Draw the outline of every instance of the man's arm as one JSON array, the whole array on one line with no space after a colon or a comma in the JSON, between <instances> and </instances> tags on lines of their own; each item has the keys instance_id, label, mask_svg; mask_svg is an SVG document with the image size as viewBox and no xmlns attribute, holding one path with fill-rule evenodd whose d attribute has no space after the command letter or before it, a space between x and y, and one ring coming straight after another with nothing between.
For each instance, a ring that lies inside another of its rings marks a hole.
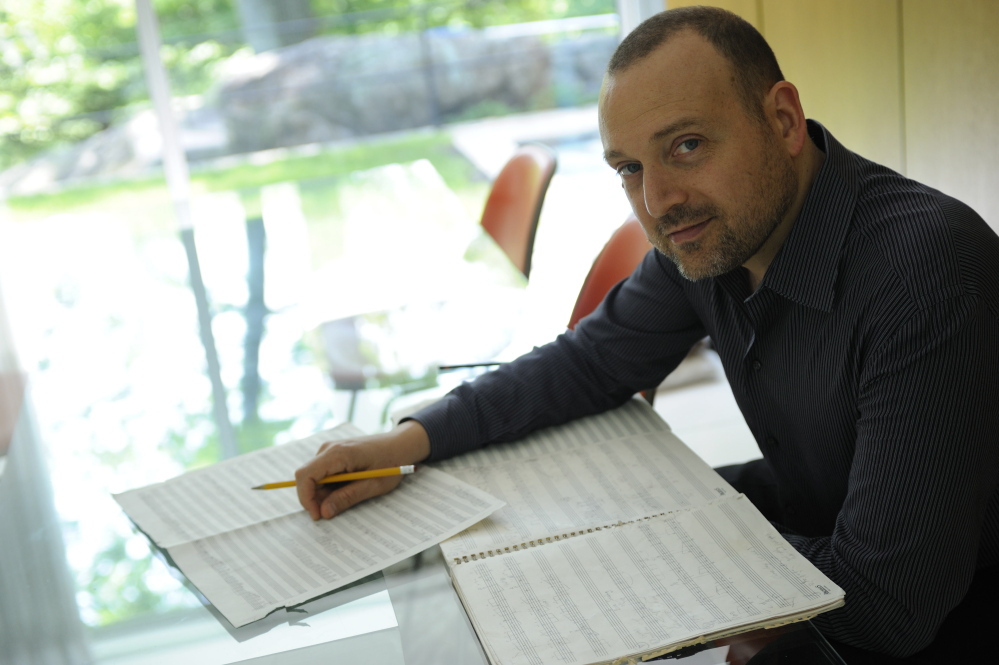
<instances>
[{"instance_id":1,"label":"man's arm","mask_svg":"<svg viewBox=\"0 0 999 665\"><path fill-rule=\"evenodd\" d=\"M704 337L703 327L687 302L674 270L659 253L650 252L633 275L613 289L602 305L570 333L453 391L437 403L420 411L388 433L323 445L317 457L297 471L299 500L314 519L329 518L366 499L385 493L399 485L399 477L358 481L333 491L315 484L322 477L346 471L410 464L426 460L442 459L490 443L517 439L536 429L613 408L641 390L656 386L682 359L692 345Z\"/></svg>"},{"instance_id":2,"label":"man's arm","mask_svg":"<svg viewBox=\"0 0 999 665\"><path fill-rule=\"evenodd\" d=\"M994 500L999 474L999 411L994 400L999 393L999 328L995 314L975 296L963 295L916 312L881 348L874 350L863 377L859 402L856 442L847 495L831 537L810 538L786 535L793 546L846 591L846 606L814 620L827 636L849 644L896 656L907 656L930 645L944 618L964 597L980 560L980 539L990 500Z\"/></svg>"},{"instance_id":3,"label":"man's arm","mask_svg":"<svg viewBox=\"0 0 999 665\"><path fill-rule=\"evenodd\" d=\"M443 459L487 444L515 440L543 427L552 426L619 406L639 391L656 387L680 362L694 344L706 335L704 327L684 293L684 280L662 254L651 250L629 278L613 288L595 311L557 339L469 383L461 385L437 403L411 416L423 424L431 439L431 460Z\"/></svg>"}]
</instances>

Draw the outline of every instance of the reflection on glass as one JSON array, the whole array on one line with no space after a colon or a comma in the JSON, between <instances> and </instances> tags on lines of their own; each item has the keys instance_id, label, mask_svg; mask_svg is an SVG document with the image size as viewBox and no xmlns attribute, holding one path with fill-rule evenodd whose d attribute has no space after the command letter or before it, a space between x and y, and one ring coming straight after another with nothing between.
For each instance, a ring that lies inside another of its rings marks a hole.
<instances>
[{"instance_id":1,"label":"reflection on glass","mask_svg":"<svg viewBox=\"0 0 999 665\"><path fill-rule=\"evenodd\" d=\"M245 451L304 436L347 416L349 390L335 393L317 328L325 321L354 316L364 329L395 330L384 344L363 349L364 367L386 367L384 384L365 379L362 387L378 399L361 400L355 416L367 430L383 427L386 403L402 389L430 386L437 360L473 360L504 345L499 326L453 340L424 334L434 320L438 331L495 316L498 302L477 302L469 285L487 283L514 290L523 286L482 270L494 260L473 241L489 170L462 152L448 122L593 102L616 31L613 0L492 3L311 0L155 0L183 146L192 167L192 209L228 401L240 448ZM95 640L138 630L154 617L179 621L203 610L198 601L157 559L110 499L110 494L216 462L221 456L187 263L160 166L161 137L149 104L135 33L135 11L131 1L46 2L5 2L0 11L0 277L20 361L32 387L39 445L54 491L53 505L79 615ZM459 280L450 262L419 260L429 250L465 265ZM505 160L510 145L494 150ZM417 97L400 94L407 84Z\"/></svg>"}]
</instances>

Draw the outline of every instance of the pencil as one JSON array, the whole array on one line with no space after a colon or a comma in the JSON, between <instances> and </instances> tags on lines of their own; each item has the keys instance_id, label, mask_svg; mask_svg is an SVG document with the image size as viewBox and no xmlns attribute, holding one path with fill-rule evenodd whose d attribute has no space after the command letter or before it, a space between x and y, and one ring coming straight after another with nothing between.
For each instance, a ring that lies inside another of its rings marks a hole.
<instances>
[{"instance_id":1,"label":"pencil","mask_svg":"<svg viewBox=\"0 0 999 665\"><path fill-rule=\"evenodd\" d=\"M415 472L417 466L413 465L406 465L404 466L369 470L339 474L328 476L320 480L318 484L326 484L397 475L407 475ZM281 482L268 483L250 488L254 490L266 490L295 487L296 481L283 481Z\"/></svg>"}]
</instances>

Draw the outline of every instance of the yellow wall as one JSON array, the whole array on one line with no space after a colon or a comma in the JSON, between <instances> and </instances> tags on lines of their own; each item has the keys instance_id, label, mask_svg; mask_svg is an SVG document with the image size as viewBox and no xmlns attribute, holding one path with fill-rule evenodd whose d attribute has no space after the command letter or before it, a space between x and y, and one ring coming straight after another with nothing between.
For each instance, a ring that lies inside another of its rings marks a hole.
<instances>
[{"instance_id":1,"label":"yellow wall","mask_svg":"<svg viewBox=\"0 0 999 665\"><path fill-rule=\"evenodd\" d=\"M965 201L999 231L999 38L999 0L720 0L704 3L670 0L668 7L707 3L731 10L756 26L771 44L787 79L798 87L806 114L824 123L846 147Z\"/></svg>"},{"instance_id":2,"label":"yellow wall","mask_svg":"<svg viewBox=\"0 0 999 665\"><path fill-rule=\"evenodd\" d=\"M908 175L955 196L975 208L995 229L999 229L999 41L996 36L999 26L999 3L994 0L903 0L904 38L905 122Z\"/></svg>"}]
</instances>

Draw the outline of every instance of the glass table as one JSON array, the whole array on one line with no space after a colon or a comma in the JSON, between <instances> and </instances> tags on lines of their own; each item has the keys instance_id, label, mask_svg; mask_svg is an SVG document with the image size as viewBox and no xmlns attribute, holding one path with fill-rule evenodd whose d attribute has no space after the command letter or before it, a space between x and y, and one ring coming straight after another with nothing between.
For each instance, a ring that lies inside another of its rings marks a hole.
<instances>
[{"instance_id":1,"label":"glass table","mask_svg":"<svg viewBox=\"0 0 999 665\"><path fill-rule=\"evenodd\" d=\"M4 228L4 284L18 284L17 299L0 308L0 664L256 663L486 663L485 656L454 591L439 551L435 547L341 590L235 630L220 617L127 519L110 494L157 481L212 461L216 435L204 410L207 390L177 243L165 233L133 237L124 222L104 214L89 220L66 216ZM357 214L333 221L308 213L333 208L327 182L273 188L262 194L263 208L277 208L279 224L270 229L267 336L260 346L260 368L269 388L255 429L240 430L247 449L305 435L334 424L322 404L329 396L311 360L300 360L302 331L325 321L357 316L367 324L378 323L373 312L405 306L404 315L392 320L394 338L414 339L426 316L481 323L499 310L499 296L481 297L483 282L511 296L510 310L517 311L520 286L492 272L488 244L465 256L476 229L440 212L448 198L433 170L418 164L353 175L335 199ZM246 225L234 193L196 201L208 223L195 225L207 283L217 302L241 303L243 267L221 267ZM687 664L746 662L757 653L794 653L793 663L840 663L813 627L802 625L682 652L674 660ZM218 314L214 322L226 383L237 385L248 328L234 305ZM459 333L453 339L434 333L451 362L476 361L477 347L503 348L509 341ZM534 303L565 302L566 313L523 307L525 320L559 323L568 316L570 298L539 298ZM380 249L374 257L398 269L374 273L360 285L355 275L371 273L353 244ZM456 281L454 265L438 261L427 267L421 242L455 258L470 272ZM385 208L390 194L404 199L404 209L426 210L426 224ZM430 346L423 343L395 363L402 369L442 359L422 356ZM4 323L7 314L23 325L18 366ZM308 243L326 235L336 238L337 257ZM553 285L540 270L528 287L542 292ZM536 336L518 329L513 344L529 348ZM394 236L396 255L387 256L379 239ZM320 252L319 269L307 271L309 252ZM576 232L552 235L578 240ZM325 194L311 203L312 189Z\"/></svg>"},{"instance_id":2,"label":"glass table","mask_svg":"<svg viewBox=\"0 0 999 665\"><path fill-rule=\"evenodd\" d=\"M292 609L278 611L261 620L235 629L170 565L168 556L153 549L138 532L117 550L104 554L91 580L72 576L67 557L72 556L73 526L59 521L53 505L72 489L50 483L45 459L34 439L31 406L23 408L15 424L0 490L0 663L186 664L265 663L298 664L341 662L429 664L436 663L484 664L488 663L451 583L439 549L434 547L356 583ZM758 631L674 653L661 660L689 665L781 663L843 663L813 626L806 622L767 631ZM101 593L103 583L122 595L146 594L129 619L104 627L87 626L82 619L91 612L92 596ZM133 529L117 505L111 501L95 509L109 511L107 518L126 530ZM143 585L122 584L121 577L142 576Z\"/></svg>"}]
</instances>

